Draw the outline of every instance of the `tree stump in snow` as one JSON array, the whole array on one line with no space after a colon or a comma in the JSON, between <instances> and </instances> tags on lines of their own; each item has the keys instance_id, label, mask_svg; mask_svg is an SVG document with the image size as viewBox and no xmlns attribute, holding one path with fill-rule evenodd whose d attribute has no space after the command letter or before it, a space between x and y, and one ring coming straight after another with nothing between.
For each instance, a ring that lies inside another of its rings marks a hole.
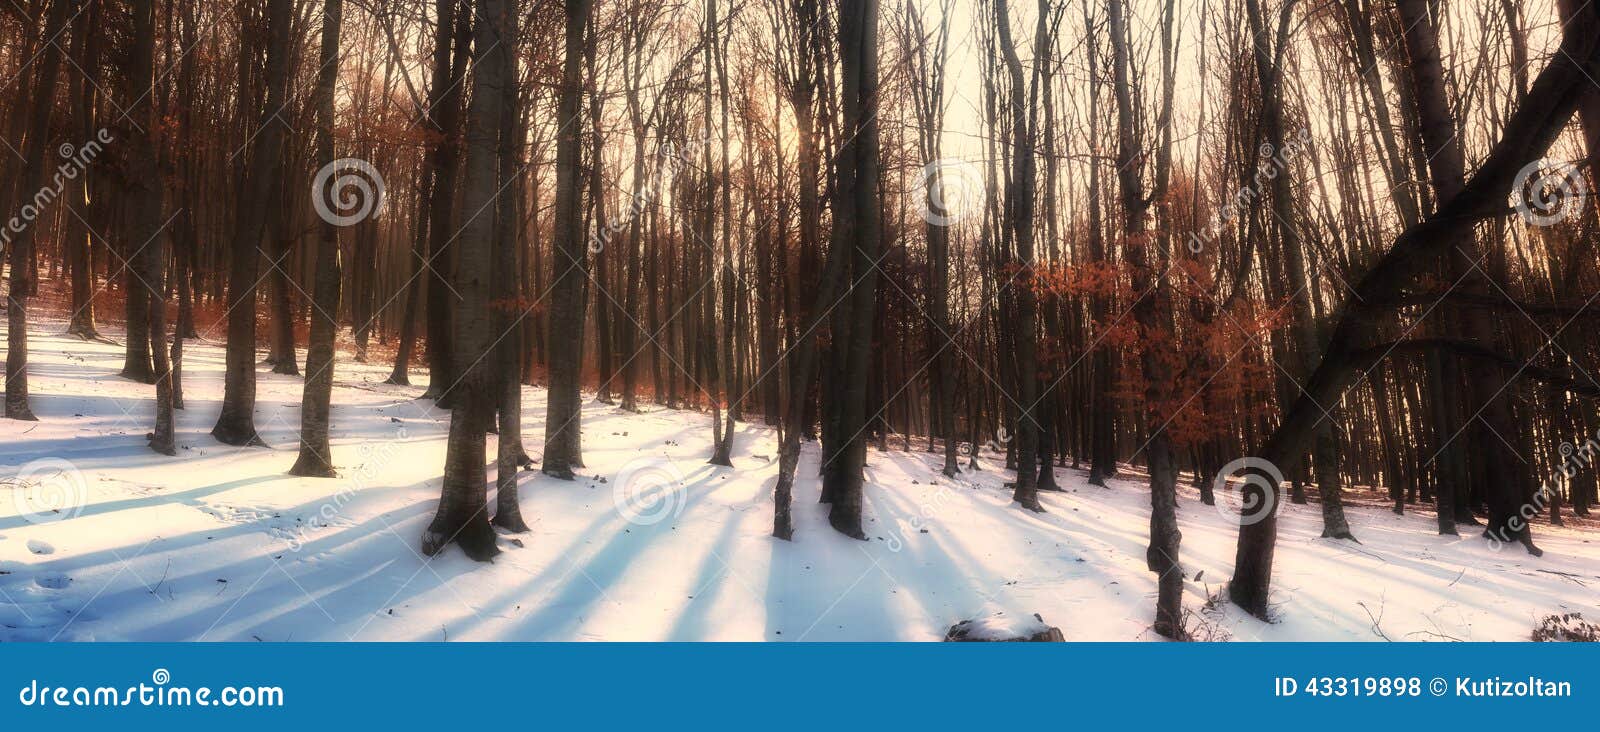
<instances>
[{"instance_id":1,"label":"tree stump in snow","mask_svg":"<svg viewBox=\"0 0 1600 732\"><path fill-rule=\"evenodd\" d=\"M1003 613L997 613L989 617L962 621L950 627L943 640L947 642L1065 642L1063 632L1057 627L1046 624L1038 613L1019 621L1005 617Z\"/></svg>"}]
</instances>

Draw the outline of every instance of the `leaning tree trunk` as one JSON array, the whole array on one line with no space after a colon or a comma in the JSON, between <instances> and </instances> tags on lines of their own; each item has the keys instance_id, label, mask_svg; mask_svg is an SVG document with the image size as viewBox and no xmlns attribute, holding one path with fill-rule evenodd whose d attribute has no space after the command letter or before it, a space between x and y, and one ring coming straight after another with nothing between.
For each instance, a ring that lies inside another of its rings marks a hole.
<instances>
[{"instance_id":1,"label":"leaning tree trunk","mask_svg":"<svg viewBox=\"0 0 1600 732\"><path fill-rule=\"evenodd\" d=\"M1506 215L1511 186L1520 169L1546 151L1568 122L1591 78L1600 73L1600 9L1592 6L1568 23L1560 49L1535 81L1508 122L1500 139L1475 174L1456 195L1442 202L1435 214L1403 231L1380 260L1354 288L1352 296L1342 306L1320 362L1277 427L1258 450L1259 459L1281 464L1300 452L1322 418L1319 404L1337 401L1358 368L1371 366L1364 349L1374 349L1375 321L1416 276L1448 254L1452 243L1469 234L1480 220ZM1276 502L1266 492L1267 477L1255 472L1246 487L1246 504L1263 508L1242 518L1233 579L1229 584L1230 599L1246 611L1262 618L1267 617L1277 530Z\"/></svg>"},{"instance_id":2,"label":"leaning tree trunk","mask_svg":"<svg viewBox=\"0 0 1600 732\"><path fill-rule=\"evenodd\" d=\"M1296 289L1290 298L1302 374L1308 374L1315 366L1320 341L1311 302L1313 295L1306 254L1308 247L1301 237L1294 205L1291 167L1287 165L1277 169L1272 181L1272 209L1279 233L1290 284ZM1246 7L1253 38L1254 61L1261 96L1260 121L1261 133L1272 150L1287 159L1284 124L1282 117L1283 95L1279 62L1292 3L1284 7L1276 34L1263 20L1260 0L1248 0ZM1339 477L1335 425L1325 421L1318 427L1314 450L1316 476L1324 521L1323 537L1354 540L1344 514ZM1273 38L1278 40L1279 48L1274 49Z\"/></svg>"},{"instance_id":3,"label":"leaning tree trunk","mask_svg":"<svg viewBox=\"0 0 1600 732\"><path fill-rule=\"evenodd\" d=\"M338 236L339 226L327 210L319 208L322 219L313 287L313 302L302 403L299 455L289 474L310 477L336 477L329 440L330 405L335 363L335 342L342 276ZM343 0L325 0L318 76L314 100L318 124L316 154L319 170L311 195L328 204L343 201L344 180L334 158L334 97L339 67L339 42Z\"/></svg>"}]
</instances>

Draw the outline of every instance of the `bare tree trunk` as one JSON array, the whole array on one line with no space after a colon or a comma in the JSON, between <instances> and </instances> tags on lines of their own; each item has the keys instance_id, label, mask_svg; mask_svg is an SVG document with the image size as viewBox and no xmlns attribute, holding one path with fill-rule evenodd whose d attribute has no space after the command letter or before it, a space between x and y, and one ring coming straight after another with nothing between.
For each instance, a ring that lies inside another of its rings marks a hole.
<instances>
[{"instance_id":1,"label":"bare tree trunk","mask_svg":"<svg viewBox=\"0 0 1600 732\"><path fill-rule=\"evenodd\" d=\"M565 6L565 53L557 116L556 194L553 213L555 246L552 261L549 348L549 393L547 403L545 446L542 472L567 481L574 478L573 468L582 465L579 444L581 353L584 282L587 250L581 226L578 182L580 146L578 121L582 111L583 84L582 67L586 44L590 42L586 31L594 0L573 0Z\"/></svg>"},{"instance_id":2,"label":"bare tree trunk","mask_svg":"<svg viewBox=\"0 0 1600 732\"><path fill-rule=\"evenodd\" d=\"M1589 78L1600 72L1600 9L1590 7L1568 25L1559 51L1537 78L1508 122L1500 139L1473 176L1457 194L1442 203L1434 215L1404 230L1384 255L1354 288L1352 296L1341 308L1319 364L1279 424L1257 452L1259 459L1278 464L1298 454L1322 417L1318 403L1332 403L1349 384L1355 372L1390 350L1385 345L1373 343L1375 320L1385 306L1394 301L1413 278L1448 254L1452 243L1469 234L1478 221L1505 215L1512 182L1520 169L1544 152L1571 118ZM1267 617L1277 528L1276 501L1266 494L1266 481L1246 485L1246 503L1264 508L1243 518L1229 595L1233 602L1258 617Z\"/></svg>"},{"instance_id":3,"label":"bare tree trunk","mask_svg":"<svg viewBox=\"0 0 1600 732\"><path fill-rule=\"evenodd\" d=\"M316 259L312 314L302 401L299 455L289 472L293 475L312 477L336 477L329 441L330 405L336 355L334 342L338 327L342 271L337 224L325 216L321 226ZM343 0L325 0L317 81L314 100L317 118L316 160L321 172L315 182L325 182L325 187L310 192L321 201L338 201L340 183L335 166L334 135L334 98L339 68L339 45Z\"/></svg>"},{"instance_id":4,"label":"bare tree trunk","mask_svg":"<svg viewBox=\"0 0 1600 732\"><path fill-rule=\"evenodd\" d=\"M1110 322L1111 296L1098 290L1091 293L1089 307L1091 320L1096 326L1096 339L1089 346L1092 350L1092 376L1089 387L1091 392L1089 451L1090 466L1088 480L1090 484L1106 487L1106 481L1117 474L1116 456L1115 409L1112 393L1116 383L1114 351L1098 331ZM1096 155L1089 159L1089 183L1088 254L1091 262L1109 266L1110 260L1104 239L1100 176L1100 161ZM1091 73L1089 83L1089 139L1100 139L1099 80L1100 56L1096 41L1101 32L1095 26L1090 3L1084 3L1087 60Z\"/></svg>"},{"instance_id":5,"label":"bare tree trunk","mask_svg":"<svg viewBox=\"0 0 1600 732\"><path fill-rule=\"evenodd\" d=\"M427 205L432 178L431 174L425 171L421 175L417 200L417 214L412 249L412 273L405 286L407 291L403 312L399 325L400 331L394 366L386 383L397 385L409 385L409 367L417 335L417 312L421 299L424 271L426 265Z\"/></svg>"},{"instance_id":6,"label":"bare tree trunk","mask_svg":"<svg viewBox=\"0 0 1600 732\"><path fill-rule=\"evenodd\" d=\"M1140 362L1145 385L1145 416L1150 432L1143 450L1150 476L1151 512L1147 567L1157 574L1158 592L1154 630L1165 637L1183 640L1182 595L1183 571L1178 559L1181 536L1176 519L1176 466L1168 428L1172 368L1162 346L1171 342L1171 295L1166 275L1170 244L1167 234L1155 243L1156 261L1151 261L1148 252L1152 243L1146 220L1151 201L1162 199L1171 157L1170 122L1171 86L1163 88L1162 147L1157 152L1156 191L1147 197L1142 183L1136 109L1133 102L1132 56L1124 0L1111 0L1108 7L1113 55L1118 127L1117 167L1123 212L1124 253L1134 273L1133 285L1140 298L1132 305L1132 314L1140 330L1142 343ZM1167 47L1163 63L1171 64L1172 8L1168 2L1163 37ZM1164 77L1171 83L1171 67L1164 69Z\"/></svg>"},{"instance_id":7,"label":"bare tree trunk","mask_svg":"<svg viewBox=\"0 0 1600 732\"><path fill-rule=\"evenodd\" d=\"M920 152L923 159L925 229L928 263L927 284L931 342L927 344L932 370L929 402L931 414L930 449L934 433L945 439L943 474L952 478L959 474L957 455L958 441L955 434L956 377L955 346L950 333L950 241L948 200L943 173L941 140L944 126L945 67L947 63L950 16L954 9L951 0L942 1L939 23L930 40L922 14L914 0L906 0L905 11L908 34L902 41L910 51L908 68L912 76L910 84Z\"/></svg>"},{"instance_id":8,"label":"bare tree trunk","mask_svg":"<svg viewBox=\"0 0 1600 732\"><path fill-rule=\"evenodd\" d=\"M1294 328L1303 374L1309 374L1317 362L1320 338L1311 302L1314 296L1307 254L1308 247L1301 237L1294 205L1291 167L1285 164L1272 179L1272 206L1289 281L1291 309L1294 314ZM1286 31L1295 2L1286 2L1280 11L1280 22L1276 28L1268 26L1263 16L1260 0L1247 0L1246 7L1252 33L1255 67L1262 98L1260 124L1263 137L1272 151L1285 151L1286 137L1282 116L1281 59L1286 38ZM1324 524L1323 537L1354 540L1344 515L1338 469L1336 425L1325 421L1319 426L1315 443L1314 456Z\"/></svg>"},{"instance_id":9,"label":"bare tree trunk","mask_svg":"<svg viewBox=\"0 0 1600 732\"><path fill-rule=\"evenodd\" d=\"M131 185L136 205L133 235L143 243L135 256L141 285L130 289L129 298L143 298L147 302L149 351L154 357L156 393L156 419L148 446L157 453L175 455L172 391L172 372L165 346L166 330L166 304L165 271L167 251L164 225L164 197L159 150L155 140L156 101L154 92L155 14L153 0L137 0L131 9L134 29L132 61L129 68L131 92L138 101L129 113L136 126L130 157L135 170Z\"/></svg>"},{"instance_id":10,"label":"bare tree trunk","mask_svg":"<svg viewBox=\"0 0 1600 732\"><path fill-rule=\"evenodd\" d=\"M530 530L520 511L517 475L522 466L532 466L523 444L521 421L521 362L523 357L521 316L514 316L510 304L518 301L518 253L521 247L518 224L522 196L520 155L523 141L519 131L521 98L518 85L516 12L513 6L499 24L501 44L494 49L492 62L501 64L502 102L499 124L500 144L498 155L498 195L494 253L495 265L492 281L494 290L496 332L500 334L494 349L498 424L496 479L496 511L491 523L516 534Z\"/></svg>"},{"instance_id":11,"label":"bare tree trunk","mask_svg":"<svg viewBox=\"0 0 1600 732\"><path fill-rule=\"evenodd\" d=\"M92 168L81 171L81 179L68 187L69 204L82 214L74 217L65 244L71 277L72 313L67 332L90 341L100 338L95 319L92 255L95 234L90 226L80 220L85 217L93 221L95 207L104 208L92 199L90 179ZM77 28L75 46L85 68L96 68L99 63L99 51L102 33L100 27L100 5L95 3L80 12L76 22ZM98 128L96 118L96 102L99 91L80 74L72 78L72 100L76 110L78 132L84 140L92 139Z\"/></svg>"},{"instance_id":12,"label":"bare tree trunk","mask_svg":"<svg viewBox=\"0 0 1600 732\"><path fill-rule=\"evenodd\" d=\"M231 445L264 445L253 424L256 393L255 287L261 247L268 228L268 211L282 156L284 125L276 118L287 101L292 5L291 0L268 0L267 93L256 134L251 146L246 180L241 192L236 228L230 252L230 266L227 298L228 320L224 397L221 412L211 434L219 441Z\"/></svg>"},{"instance_id":13,"label":"bare tree trunk","mask_svg":"<svg viewBox=\"0 0 1600 732\"><path fill-rule=\"evenodd\" d=\"M460 143L461 92L469 51L471 31L471 12L457 7L465 0L436 0L437 17L435 67L428 118L438 139L429 154L432 183L429 203L429 249L422 266L427 272L426 325L429 384L424 396L435 400L440 408L451 408L450 392L460 379L453 371L451 306L460 297L450 283L456 254L448 250L457 233L458 218L454 216ZM451 48L448 56L440 48ZM469 208L468 216L477 211Z\"/></svg>"},{"instance_id":14,"label":"bare tree trunk","mask_svg":"<svg viewBox=\"0 0 1600 732\"><path fill-rule=\"evenodd\" d=\"M848 328L845 339L835 344L843 351L844 367L831 395L838 400L836 455L828 456L836 466L825 478L824 494L832 498L829 519L832 528L852 538L865 539L862 522L868 395L877 286L877 264L881 235L880 159L878 124L878 0L841 0L839 15L840 54L843 109L842 141L837 158L839 198L836 208L832 246L850 252L853 286L849 293L849 311L839 318Z\"/></svg>"},{"instance_id":15,"label":"bare tree trunk","mask_svg":"<svg viewBox=\"0 0 1600 732\"><path fill-rule=\"evenodd\" d=\"M27 306L36 289L34 250L35 229L45 224L37 220L31 222L10 241L8 254L10 269L7 314L8 327L6 369L5 416L15 420L36 421L29 402L28 377ZM60 44L52 41L45 44L39 53L37 74L33 80L30 106L21 108L28 110L28 128L25 172L18 195L28 202L44 187L46 167L45 161L57 75L63 53ZM55 39L63 32L73 0L54 0L45 24L45 39Z\"/></svg>"},{"instance_id":16,"label":"bare tree trunk","mask_svg":"<svg viewBox=\"0 0 1600 732\"><path fill-rule=\"evenodd\" d=\"M486 428L495 408L496 364L486 363L495 335L489 305L493 287L495 215L499 134L505 83L505 66L495 55L503 50L506 8L504 0L475 0L473 31L474 62L472 69L473 92L467 119L467 154L462 205L471 211L485 214L466 217L456 246L458 258L455 283L460 294L452 324L458 385L450 388L455 392L439 510L423 535L422 552L432 556L454 541L472 559L485 561L499 553L487 513Z\"/></svg>"},{"instance_id":17,"label":"bare tree trunk","mask_svg":"<svg viewBox=\"0 0 1600 732\"><path fill-rule=\"evenodd\" d=\"M1486 534L1496 533L1500 541L1518 540L1534 555L1543 554L1533 543L1525 518L1517 518L1521 506L1534 498L1523 489L1518 467L1522 461L1503 441L1518 433L1508 402L1510 395L1503 394L1507 380L1494 365L1471 358L1463 366L1472 417L1457 434L1443 435L1442 440L1470 439L1473 451L1482 456L1483 479L1488 492L1490 514ZM1419 0L1398 0L1397 7L1404 29L1404 41L1410 57L1411 80L1415 89L1419 125L1436 199L1442 202L1457 196L1465 186L1465 158L1447 96L1446 82L1434 25L1426 2ZM1475 264L1479 246L1470 232L1450 242L1446 260L1451 281L1480 281L1489 276ZM1494 328L1487 310L1469 307L1456 314L1469 340L1486 349L1494 345Z\"/></svg>"},{"instance_id":18,"label":"bare tree trunk","mask_svg":"<svg viewBox=\"0 0 1600 732\"><path fill-rule=\"evenodd\" d=\"M802 436L811 429L811 389L819 356L815 334L825 322L844 278L848 253L836 245L828 250L824 267L815 284L815 296L808 310L796 307L796 316L803 318L790 350L791 362L779 447L779 467L774 489L774 536L788 541L793 539L792 499L794 481L800 454ZM806 276L815 263L812 258L821 250L818 146L815 125L815 104L823 53L823 34L815 0L796 0L791 6L791 27L795 35L794 67L787 85L796 122L796 148L799 190L798 198L800 277ZM797 286L796 297L805 289Z\"/></svg>"},{"instance_id":19,"label":"bare tree trunk","mask_svg":"<svg viewBox=\"0 0 1600 732\"><path fill-rule=\"evenodd\" d=\"M1016 418L1016 478L1013 500L1024 508L1037 512L1045 512L1037 494L1039 423L1038 419L1036 333L1037 308L1033 283L1035 173L1031 100L1024 82L1023 69L1011 36L1008 0L995 0L996 34L1010 79L1011 169L1006 190L1004 222L1016 247L1016 260L1005 264L1018 270L1007 286L1015 303L1015 310L1011 325L1014 331L1016 402L1021 406ZM1037 43L1044 44L1048 19L1047 3L1041 2Z\"/></svg>"},{"instance_id":20,"label":"bare tree trunk","mask_svg":"<svg viewBox=\"0 0 1600 732\"><path fill-rule=\"evenodd\" d=\"M731 238L731 225L734 214L731 203L729 97L724 40L726 33L719 36L716 0L708 0L705 32L707 60L705 99L705 117L707 137L711 136L712 100L709 79L713 66L717 75L721 106L721 175L717 185L720 190L722 307L721 318L722 330L717 334L716 307L710 299L707 303L708 318L702 326L711 336L708 363L716 361L717 382L709 387L721 393L711 393L714 441L712 455L708 462L713 465L731 467L733 420L734 405L728 402L733 398L733 339L735 322ZM713 214L708 210L705 223L706 236L703 241L710 253ZM707 283L715 282L716 272L711 268L706 268ZM708 162L710 145L706 146ZM709 163L706 167L711 180Z\"/></svg>"}]
</instances>

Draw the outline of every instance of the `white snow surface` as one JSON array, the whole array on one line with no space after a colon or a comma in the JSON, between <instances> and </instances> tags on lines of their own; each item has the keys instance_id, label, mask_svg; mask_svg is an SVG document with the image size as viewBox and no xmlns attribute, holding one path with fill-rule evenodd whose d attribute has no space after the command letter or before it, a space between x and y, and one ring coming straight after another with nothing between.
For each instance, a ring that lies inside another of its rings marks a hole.
<instances>
[{"instance_id":1,"label":"white snow surface","mask_svg":"<svg viewBox=\"0 0 1600 732\"><path fill-rule=\"evenodd\" d=\"M522 471L517 482L530 533L499 536L502 553L491 563L471 562L454 546L431 560L418 555L419 539L437 504L449 416L420 399L426 375L408 387L384 385L388 364L354 364L342 353L337 369L332 425L337 480L287 476L296 454L302 380L259 371L257 424L271 448L235 448L210 438L222 391L221 344L188 342L183 373L188 408L178 413L178 456L160 456L145 447L153 416L153 387L120 379L121 347L63 336L63 322L46 320L32 327L30 378L37 423L0 420L0 539L0 641L336 640L933 641L961 620L1040 615L1072 641L1157 640L1151 629L1156 577L1145 568L1149 493L1137 475L1090 487L1079 470L1057 470L1065 492L1044 494L1045 515L1015 507L996 458L952 481L939 475L940 459L924 451L870 451L865 502L867 542L832 532L818 497L816 445L805 446L795 498L794 542L771 538L776 432L752 422L737 425L733 469L709 467L711 424L705 414L654 408L639 416L590 400L582 415L585 468L575 483ZM1600 534L1540 526L1541 560L1475 536L1437 537L1431 516L1352 506L1348 518L1361 544L1320 538L1318 506L1283 506L1273 587L1274 623L1253 619L1218 598L1232 567L1238 525L1183 488L1179 499L1186 604L1196 636L1220 640L1525 640L1540 617L1560 611L1600 617ZM524 390L524 435L535 458L544 432L545 391Z\"/></svg>"}]
</instances>

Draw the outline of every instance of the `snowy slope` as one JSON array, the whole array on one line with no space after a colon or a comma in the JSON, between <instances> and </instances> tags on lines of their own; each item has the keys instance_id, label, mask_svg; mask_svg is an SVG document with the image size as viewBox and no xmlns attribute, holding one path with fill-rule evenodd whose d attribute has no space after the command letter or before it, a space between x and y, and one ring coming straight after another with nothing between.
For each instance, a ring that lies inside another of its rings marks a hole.
<instances>
[{"instance_id":1,"label":"snowy slope","mask_svg":"<svg viewBox=\"0 0 1600 732\"><path fill-rule=\"evenodd\" d=\"M271 449L223 447L208 436L220 404L222 353L217 344L189 344L176 458L156 455L143 446L153 415L153 387L120 380L121 348L60 336L59 321L33 327L31 376L38 423L0 422L0 519L0 640L938 640L953 622L974 618L1027 623L1036 612L1072 640L1149 640L1155 578L1144 567L1149 495L1138 480L1113 481L1110 490L1086 485L1079 471L1060 471L1067 493L1045 494L1046 515L1013 508L994 462L953 482L938 476L936 457L922 452L870 452L866 501L870 542L855 542L829 530L817 494L815 445L808 445L797 491L795 543L770 539L775 434L758 425L739 425L733 470L708 467L710 427L706 415L658 409L639 417L593 401L584 407L584 477L568 484L525 471L518 480L531 533L500 538L504 553L492 564L474 564L453 548L429 562L417 554L418 540L437 500L448 417L417 398L423 388L384 386L387 366L339 363L332 424L339 479L301 479L285 475L295 456L300 379L260 372L258 420ZM1509 640L1523 640L1542 615L1573 610L1600 617L1600 536L1541 527L1542 560L1512 548L1496 551L1480 538L1437 538L1430 517L1352 507L1349 520L1363 545L1321 539L1316 505L1284 507L1274 590L1280 622L1263 624L1228 606L1204 607L1231 572L1237 525L1185 491L1179 503L1191 625L1204 637L1240 640ZM544 391L525 390L525 435L535 456L543 431Z\"/></svg>"}]
</instances>

